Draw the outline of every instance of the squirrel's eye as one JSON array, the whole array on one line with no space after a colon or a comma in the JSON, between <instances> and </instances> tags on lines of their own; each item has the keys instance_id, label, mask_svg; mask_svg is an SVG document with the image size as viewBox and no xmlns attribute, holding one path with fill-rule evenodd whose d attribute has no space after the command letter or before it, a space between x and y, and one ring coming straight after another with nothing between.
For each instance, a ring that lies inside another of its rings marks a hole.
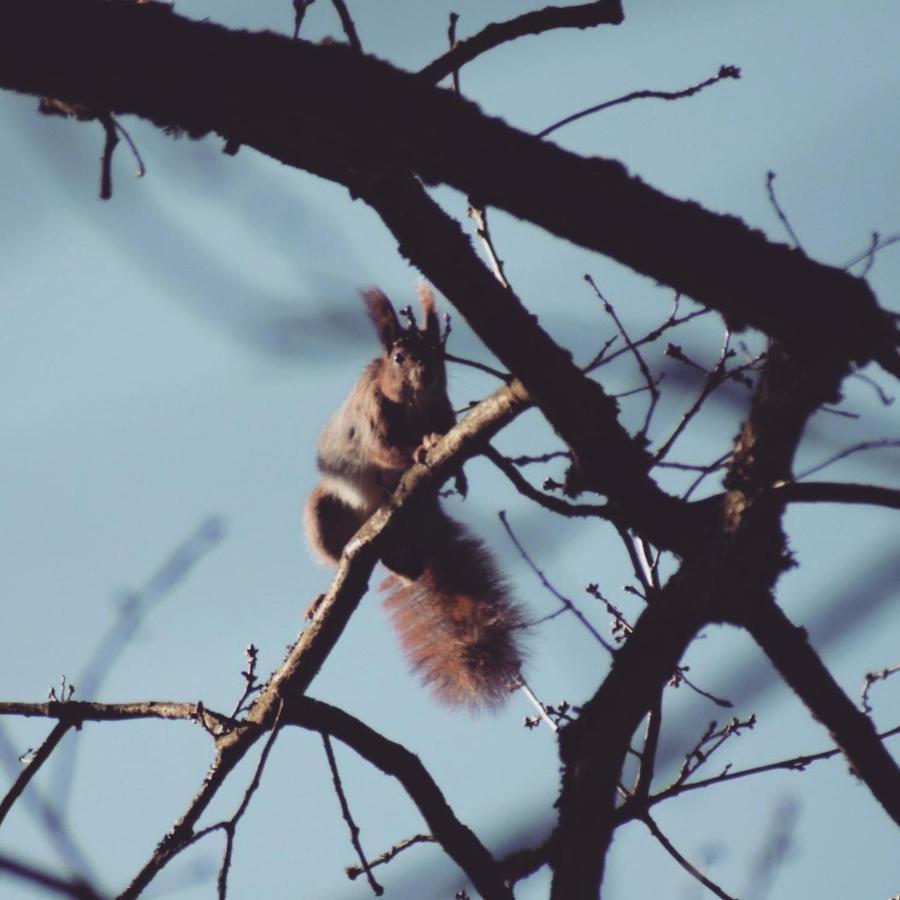
<instances>
[{"instance_id":1,"label":"squirrel's eye","mask_svg":"<svg viewBox=\"0 0 900 900\"><path fill-rule=\"evenodd\" d=\"M399 351L395 352L392 358L395 363L400 364L404 362L405 358L405 354Z\"/></svg>"}]
</instances>

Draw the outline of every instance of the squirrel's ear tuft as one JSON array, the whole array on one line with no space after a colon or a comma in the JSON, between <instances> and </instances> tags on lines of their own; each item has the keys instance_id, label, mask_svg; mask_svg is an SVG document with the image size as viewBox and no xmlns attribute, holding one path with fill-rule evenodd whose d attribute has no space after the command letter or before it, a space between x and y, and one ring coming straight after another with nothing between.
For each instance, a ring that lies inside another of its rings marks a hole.
<instances>
[{"instance_id":1,"label":"squirrel's ear tuft","mask_svg":"<svg viewBox=\"0 0 900 900\"><path fill-rule=\"evenodd\" d=\"M370 317L376 328L381 344L385 349L389 349L400 335L402 329L393 306L385 294L379 288L371 288L363 291L362 296L366 304Z\"/></svg>"},{"instance_id":2,"label":"squirrel's ear tuft","mask_svg":"<svg viewBox=\"0 0 900 900\"><path fill-rule=\"evenodd\" d=\"M424 321L422 330L428 340L436 346L440 344L440 327L432 287L427 281L421 280L418 285L418 293L424 314Z\"/></svg>"}]
</instances>

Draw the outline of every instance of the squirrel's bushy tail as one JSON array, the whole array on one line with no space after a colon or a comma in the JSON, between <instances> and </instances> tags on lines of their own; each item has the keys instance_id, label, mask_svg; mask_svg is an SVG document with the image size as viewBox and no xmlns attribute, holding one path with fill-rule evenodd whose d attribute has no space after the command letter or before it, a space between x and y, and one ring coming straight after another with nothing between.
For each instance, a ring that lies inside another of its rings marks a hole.
<instances>
[{"instance_id":1,"label":"squirrel's bushy tail","mask_svg":"<svg viewBox=\"0 0 900 900\"><path fill-rule=\"evenodd\" d=\"M388 593L384 602L413 667L440 701L453 706L496 707L503 703L521 679L524 617L486 548L460 524L440 513L440 526L429 542L432 546L423 572L415 581L393 573L381 586Z\"/></svg>"}]
</instances>

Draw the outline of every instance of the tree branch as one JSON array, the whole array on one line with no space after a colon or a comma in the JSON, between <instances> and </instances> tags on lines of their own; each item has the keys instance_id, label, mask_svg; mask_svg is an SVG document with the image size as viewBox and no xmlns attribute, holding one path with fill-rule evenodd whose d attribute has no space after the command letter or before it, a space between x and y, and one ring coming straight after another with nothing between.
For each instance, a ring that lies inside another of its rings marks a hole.
<instances>
[{"instance_id":1,"label":"tree branch","mask_svg":"<svg viewBox=\"0 0 900 900\"><path fill-rule=\"evenodd\" d=\"M4 820L7 814L34 776L49 757L62 738L72 725L68 722L58 722L36 752L31 760L24 766L22 771L0 803L0 825Z\"/></svg>"},{"instance_id":2,"label":"tree branch","mask_svg":"<svg viewBox=\"0 0 900 900\"><path fill-rule=\"evenodd\" d=\"M875 485L832 482L789 482L777 485L774 490L788 502L825 502L873 505L896 509L900 509L900 490L892 489Z\"/></svg>"},{"instance_id":3,"label":"tree branch","mask_svg":"<svg viewBox=\"0 0 900 900\"><path fill-rule=\"evenodd\" d=\"M318 46L268 33L231 32L215 24L185 20L159 4L108 3L103 0L7 0L0 15L0 85L16 90L90 103L118 114L134 112L164 126L177 126L196 136L212 130L282 161L356 188L359 174L411 170L428 182L451 184L482 205L496 206L585 247L594 249L721 312L734 330L750 324L781 340L792 353L843 362L876 360L894 374L900 374L897 323L879 308L867 284L839 269L817 264L798 251L771 242L736 218L712 213L693 203L670 198L631 175L616 161L580 157L484 116L473 103L344 46ZM166 66L158 66L159 47L166 47Z\"/></svg>"},{"instance_id":4,"label":"tree branch","mask_svg":"<svg viewBox=\"0 0 900 900\"><path fill-rule=\"evenodd\" d=\"M474 409L429 451L425 464L414 465L406 473L394 494L368 521L347 545L330 589L317 605L315 616L296 641L283 664L272 676L252 705L242 727L222 734L216 741L216 756L200 788L182 816L157 847L151 857L121 896L123 900L137 896L162 868L195 838L194 826L232 770L261 735L273 727L282 705L304 694L339 638L368 585L368 579L392 528L401 523L404 512L420 496L434 490L457 470L462 461L480 450L482 443L528 406L528 398L517 381L501 388Z\"/></svg>"},{"instance_id":5,"label":"tree branch","mask_svg":"<svg viewBox=\"0 0 900 900\"><path fill-rule=\"evenodd\" d=\"M512 900L512 893L505 883L497 863L475 834L457 819L436 783L417 757L403 746L387 739L356 718L337 708L308 697L301 697L286 704L285 721L311 730L322 731L340 740L384 773L398 779L425 819L435 839L462 869L485 900Z\"/></svg>"},{"instance_id":6,"label":"tree branch","mask_svg":"<svg viewBox=\"0 0 900 900\"><path fill-rule=\"evenodd\" d=\"M426 81L436 83L478 56L502 44L527 35L536 35L559 28L587 28L602 24L620 25L624 18L620 0L598 0L576 6L560 7L547 7L541 10L529 12L504 22L490 24L472 37L457 42L452 49L435 60L419 72L419 76Z\"/></svg>"},{"instance_id":7,"label":"tree branch","mask_svg":"<svg viewBox=\"0 0 900 900\"><path fill-rule=\"evenodd\" d=\"M767 655L785 680L807 707L813 716L825 726L856 772L892 819L900 825L900 770L880 739L870 719L855 706L837 684L811 645L804 629L793 625L773 601L747 606L741 622Z\"/></svg>"}]
</instances>

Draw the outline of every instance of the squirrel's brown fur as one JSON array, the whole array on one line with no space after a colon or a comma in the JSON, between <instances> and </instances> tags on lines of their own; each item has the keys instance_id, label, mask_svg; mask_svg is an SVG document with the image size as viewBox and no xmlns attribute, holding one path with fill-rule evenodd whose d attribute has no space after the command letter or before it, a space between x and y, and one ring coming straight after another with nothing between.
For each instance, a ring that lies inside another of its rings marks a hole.
<instances>
[{"instance_id":1,"label":"squirrel's brown fur","mask_svg":"<svg viewBox=\"0 0 900 900\"><path fill-rule=\"evenodd\" d=\"M431 290L425 285L419 290L425 322L403 329L387 296L375 289L363 293L382 345L383 355L370 363L321 436L317 459L322 478L306 504L306 530L311 547L325 561L335 565L347 541L395 488L404 470L413 462L416 451L452 427L455 418L448 398L439 324ZM382 556L391 573L382 586L387 593L385 602L411 663L440 700L456 706L497 706L520 679L523 617L485 547L442 510L436 497L420 502L403 530Z\"/></svg>"}]
</instances>

